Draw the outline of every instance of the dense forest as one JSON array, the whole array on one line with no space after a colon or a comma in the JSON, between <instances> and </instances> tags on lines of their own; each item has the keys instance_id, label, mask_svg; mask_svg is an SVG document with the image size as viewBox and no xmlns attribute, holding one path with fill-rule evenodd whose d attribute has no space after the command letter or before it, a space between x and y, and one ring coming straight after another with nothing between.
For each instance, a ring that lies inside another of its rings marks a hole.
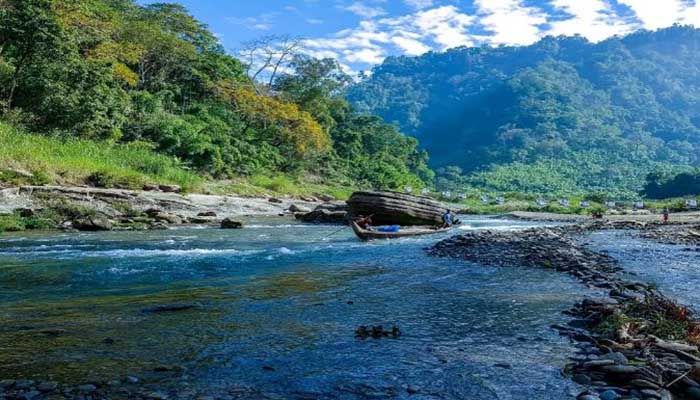
<instances>
[{"instance_id":1,"label":"dense forest","mask_svg":"<svg viewBox=\"0 0 700 400\"><path fill-rule=\"evenodd\" d=\"M524 191L540 193L591 191L602 191L632 198L643 186L648 173L664 176L688 170L700 162L700 30L676 26L654 32L642 32L593 44L580 37L546 38L530 47L461 48L415 57L392 57L374 69L370 77L350 90L349 98L362 111L378 114L418 139L428 151L444 185L454 183L461 174L461 183L501 191Z\"/></svg>"},{"instance_id":2,"label":"dense forest","mask_svg":"<svg viewBox=\"0 0 700 400\"><path fill-rule=\"evenodd\" d=\"M270 39L252 50L275 56L274 65L260 65L228 55L213 34L182 7L174 4L138 5L134 0L0 0L0 103L3 137L18 140L14 131L29 132L65 142L149 149L202 176L219 179L257 174L301 176L308 180L362 186L393 188L409 185L420 187L434 178L427 166L427 153L418 150L416 139L405 136L379 118L355 112L344 98L344 90L351 81L335 61L310 58ZM154 165L136 165L136 169L149 169Z\"/></svg>"}]
</instances>

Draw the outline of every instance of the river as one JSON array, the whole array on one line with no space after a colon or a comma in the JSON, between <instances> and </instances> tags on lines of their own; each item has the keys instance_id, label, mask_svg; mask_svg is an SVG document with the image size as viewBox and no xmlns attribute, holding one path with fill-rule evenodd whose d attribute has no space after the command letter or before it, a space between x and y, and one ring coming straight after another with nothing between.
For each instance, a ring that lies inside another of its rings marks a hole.
<instances>
[{"instance_id":1,"label":"river","mask_svg":"<svg viewBox=\"0 0 700 400\"><path fill-rule=\"evenodd\" d=\"M359 242L348 229L329 237L338 227L300 225L281 218L262 218L246 221L248 228L234 231L191 227L160 231L87 234L68 233L0 235L0 378L29 378L81 384L138 378L139 384L173 397L189 398L201 395L253 398L332 399L402 398L423 399L572 399L580 390L559 372L577 347L548 327L568 321L561 313L591 291L564 274L529 268L499 268L425 256L423 248L436 242L441 236L369 243ZM399 338L359 339L353 334L359 325L381 325L388 329L395 325L403 332ZM473 217L460 229L521 229L529 224ZM156 306L174 304L195 306L186 310L160 313L146 312Z\"/></svg>"}]
</instances>

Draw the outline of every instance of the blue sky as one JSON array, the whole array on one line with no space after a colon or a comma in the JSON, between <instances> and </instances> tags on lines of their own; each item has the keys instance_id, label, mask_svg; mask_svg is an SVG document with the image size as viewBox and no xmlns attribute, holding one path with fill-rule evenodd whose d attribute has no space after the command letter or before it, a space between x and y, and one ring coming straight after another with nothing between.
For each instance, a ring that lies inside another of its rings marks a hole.
<instances>
[{"instance_id":1,"label":"blue sky","mask_svg":"<svg viewBox=\"0 0 700 400\"><path fill-rule=\"evenodd\" d=\"M547 35L582 35L592 41L599 41L614 35L621 35L640 29L658 29L678 23L700 26L700 0L348 0L172 0L185 6L199 19L205 22L217 34L228 51L234 54L245 41L272 34L287 34L305 38L305 52L318 57L334 57L349 69L356 71L369 69L391 55L419 55L431 50L438 51L460 46L497 45L528 45Z\"/></svg>"}]
</instances>

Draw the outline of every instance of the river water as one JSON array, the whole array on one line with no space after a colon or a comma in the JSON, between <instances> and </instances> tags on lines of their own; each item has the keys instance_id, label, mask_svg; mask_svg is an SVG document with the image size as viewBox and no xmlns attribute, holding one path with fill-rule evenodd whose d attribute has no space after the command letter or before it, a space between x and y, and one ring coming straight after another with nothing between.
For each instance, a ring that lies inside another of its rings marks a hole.
<instances>
[{"instance_id":1,"label":"river water","mask_svg":"<svg viewBox=\"0 0 700 400\"><path fill-rule=\"evenodd\" d=\"M147 387L182 399L205 393L214 397L363 399L376 398L449 399L568 399L579 389L559 372L577 348L548 327L568 320L560 313L591 292L565 274L529 268L502 268L427 257L422 250L442 237L418 238L369 243L359 242L348 229L327 238L338 227L301 225L279 218L248 220L246 230L186 228L161 231L88 234L30 234L0 236L0 378L30 378L78 384L136 377ZM403 332L399 339L357 339L353 333L359 325L381 325L388 329L395 325ZM460 229L521 229L528 224L474 217ZM195 308L167 313L143 312L151 307L187 303Z\"/></svg>"}]
</instances>

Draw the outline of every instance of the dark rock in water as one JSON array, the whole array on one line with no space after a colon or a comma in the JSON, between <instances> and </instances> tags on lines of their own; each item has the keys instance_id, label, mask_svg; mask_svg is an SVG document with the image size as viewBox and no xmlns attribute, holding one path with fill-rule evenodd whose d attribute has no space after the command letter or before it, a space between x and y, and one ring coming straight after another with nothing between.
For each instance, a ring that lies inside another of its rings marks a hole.
<instances>
[{"instance_id":1,"label":"dark rock in water","mask_svg":"<svg viewBox=\"0 0 700 400\"><path fill-rule=\"evenodd\" d=\"M612 390L606 390L600 394L600 399L603 400L617 400L621 397L616 391Z\"/></svg>"},{"instance_id":2,"label":"dark rock in water","mask_svg":"<svg viewBox=\"0 0 700 400\"><path fill-rule=\"evenodd\" d=\"M90 231L94 232L99 231L109 231L113 229L113 225L108 219L103 217L94 216L92 217L82 217L72 221L72 227L80 231Z\"/></svg>"},{"instance_id":3,"label":"dark rock in water","mask_svg":"<svg viewBox=\"0 0 700 400\"><path fill-rule=\"evenodd\" d=\"M9 379L2 379L4 380L0 380L0 388L8 388L14 385L15 384L15 380Z\"/></svg>"},{"instance_id":4,"label":"dark rock in water","mask_svg":"<svg viewBox=\"0 0 700 400\"><path fill-rule=\"evenodd\" d=\"M197 214L198 217L217 217L217 213L214 211L205 211Z\"/></svg>"},{"instance_id":5,"label":"dark rock in water","mask_svg":"<svg viewBox=\"0 0 700 400\"><path fill-rule=\"evenodd\" d=\"M86 393L92 393L96 391L97 389L98 388L94 385L90 384L84 384L86 385L82 385L78 386L78 390L81 392Z\"/></svg>"},{"instance_id":6,"label":"dark rock in water","mask_svg":"<svg viewBox=\"0 0 700 400\"><path fill-rule=\"evenodd\" d=\"M144 397L147 399L158 400L167 400L168 398L168 396L162 393L158 392L147 392Z\"/></svg>"},{"instance_id":7,"label":"dark rock in water","mask_svg":"<svg viewBox=\"0 0 700 400\"><path fill-rule=\"evenodd\" d=\"M221 223L221 228L224 229L242 229L243 227L243 223L239 221L236 221L230 218L225 218Z\"/></svg>"},{"instance_id":8,"label":"dark rock in water","mask_svg":"<svg viewBox=\"0 0 700 400\"><path fill-rule=\"evenodd\" d=\"M387 224L412 225L436 225L442 223L442 215L447 207L442 204L427 197L421 197L395 192L355 192L347 202L351 216L372 215L373 222L378 225Z\"/></svg>"},{"instance_id":9,"label":"dark rock in water","mask_svg":"<svg viewBox=\"0 0 700 400\"><path fill-rule=\"evenodd\" d=\"M16 380L14 383L14 388L20 390L25 390L29 389L33 386L35 382L33 380L19 379L21 380Z\"/></svg>"},{"instance_id":10,"label":"dark rock in water","mask_svg":"<svg viewBox=\"0 0 700 400\"><path fill-rule=\"evenodd\" d=\"M57 337L66 333L66 330L62 329L45 329L40 331L40 333L50 337Z\"/></svg>"},{"instance_id":11,"label":"dark rock in water","mask_svg":"<svg viewBox=\"0 0 700 400\"><path fill-rule=\"evenodd\" d=\"M157 313L172 312L189 310L197 307L197 304L171 304L167 305L163 305L151 307L142 310L143 313Z\"/></svg>"},{"instance_id":12,"label":"dark rock in water","mask_svg":"<svg viewBox=\"0 0 700 400\"><path fill-rule=\"evenodd\" d=\"M55 390L58 388L58 384L55 382L43 382L37 386L37 389L41 392L50 392Z\"/></svg>"},{"instance_id":13,"label":"dark rock in water","mask_svg":"<svg viewBox=\"0 0 700 400\"><path fill-rule=\"evenodd\" d=\"M398 338L401 334L400 330L397 326L393 326L391 330L386 330L380 325L376 326L372 326L370 329L366 326L361 326L356 329L355 333L355 337L362 339L366 339L370 337L377 339L384 337Z\"/></svg>"},{"instance_id":14,"label":"dark rock in water","mask_svg":"<svg viewBox=\"0 0 700 400\"><path fill-rule=\"evenodd\" d=\"M103 340L103 343L108 344L110 345L115 343L115 340L111 338L108 337Z\"/></svg>"},{"instance_id":15,"label":"dark rock in water","mask_svg":"<svg viewBox=\"0 0 700 400\"><path fill-rule=\"evenodd\" d=\"M512 369L512 365L507 363L497 363L493 365L498 368L508 369Z\"/></svg>"},{"instance_id":16,"label":"dark rock in water","mask_svg":"<svg viewBox=\"0 0 700 400\"><path fill-rule=\"evenodd\" d=\"M271 203L274 203L279 204L284 202L282 200L277 198L272 197L267 200Z\"/></svg>"},{"instance_id":17,"label":"dark rock in water","mask_svg":"<svg viewBox=\"0 0 700 400\"><path fill-rule=\"evenodd\" d=\"M188 218L188 222L190 223L197 224L209 224L217 221L215 217L205 217L195 216L197 217L192 217Z\"/></svg>"},{"instance_id":18,"label":"dark rock in water","mask_svg":"<svg viewBox=\"0 0 700 400\"><path fill-rule=\"evenodd\" d=\"M159 185L159 189L164 192L169 193L180 193L181 191L181 187L177 185Z\"/></svg>"},{"instance_id":19,"label":"dark rock in water","mask_svg":"<svg viewBox=\"0 0 700 400\"><path fill-rule=\"evenodd\" d=\"M142 186L142 190L145 191L158 191L159 189L158 185L152 184L145 184Z\"/></svg>"},{"instance_id":20,"label":"dark rock in water","mask_svg":"<svg viewBox=\"0 0 700 400\"><path fill-rule=\"evenodd\" d=\"M24 393L19 397L23 400L29 400L38 399L41 395L42 394L38 391L36 390L32 390L25 393Z\"/></svg>"},{"instance_id":21,"label":"dark rock in water","mask_svg":"<svg viewBox=\"0 0 700 400\"><path fill-rule=\"evenodd\" d=\"M590 377L584 374L577 374L572 377L573 381L581 385L589 385L593 382L592 381Z\"/></svg>"},{"instance_id":22,"label":"dark rock in water","mask_svg":"<svg viewBox=\"0 0 700 400\"><path fill-rule=\"evenodd\" d=\"M271 366L266 365L262 367L263 370L270 371L275 371L275 368Z\"/></svg>"},{"instance_id":23,"label":"dark rock in water","mask_svg":"<svg viewBox=\"0 0 700 400\"><path fill-rule=\"evenodd\" d=\"M629 362L627 358L622 353L616 352L611 353L605 354L600 357L601 360L611 360L615 362L616 364L627 365Z\"/></svg>"},{"instance_id":24,"label":"dark rock in water","mask_svg":"<svg viewBox=\"0 0 700 400\"><path fill-rule=\"evenodd\" d=\"M310 223L346 224L347 220L347 212L346 207L335 207L319 206L313 211L306 213L295 213L295 218L303 222Z\"/></svg>"},{"instance_id":25,"label":"dark rock in water","mask_svg":"<svg viewBox=\"0 0 700 400\"><path fill-rule=\"evenodd\" d=\"M410 394L415 394L419 393L421 388L417 386L409 385L408 385L406 389L407 393Z\"/></svg>"}]
</instances>

